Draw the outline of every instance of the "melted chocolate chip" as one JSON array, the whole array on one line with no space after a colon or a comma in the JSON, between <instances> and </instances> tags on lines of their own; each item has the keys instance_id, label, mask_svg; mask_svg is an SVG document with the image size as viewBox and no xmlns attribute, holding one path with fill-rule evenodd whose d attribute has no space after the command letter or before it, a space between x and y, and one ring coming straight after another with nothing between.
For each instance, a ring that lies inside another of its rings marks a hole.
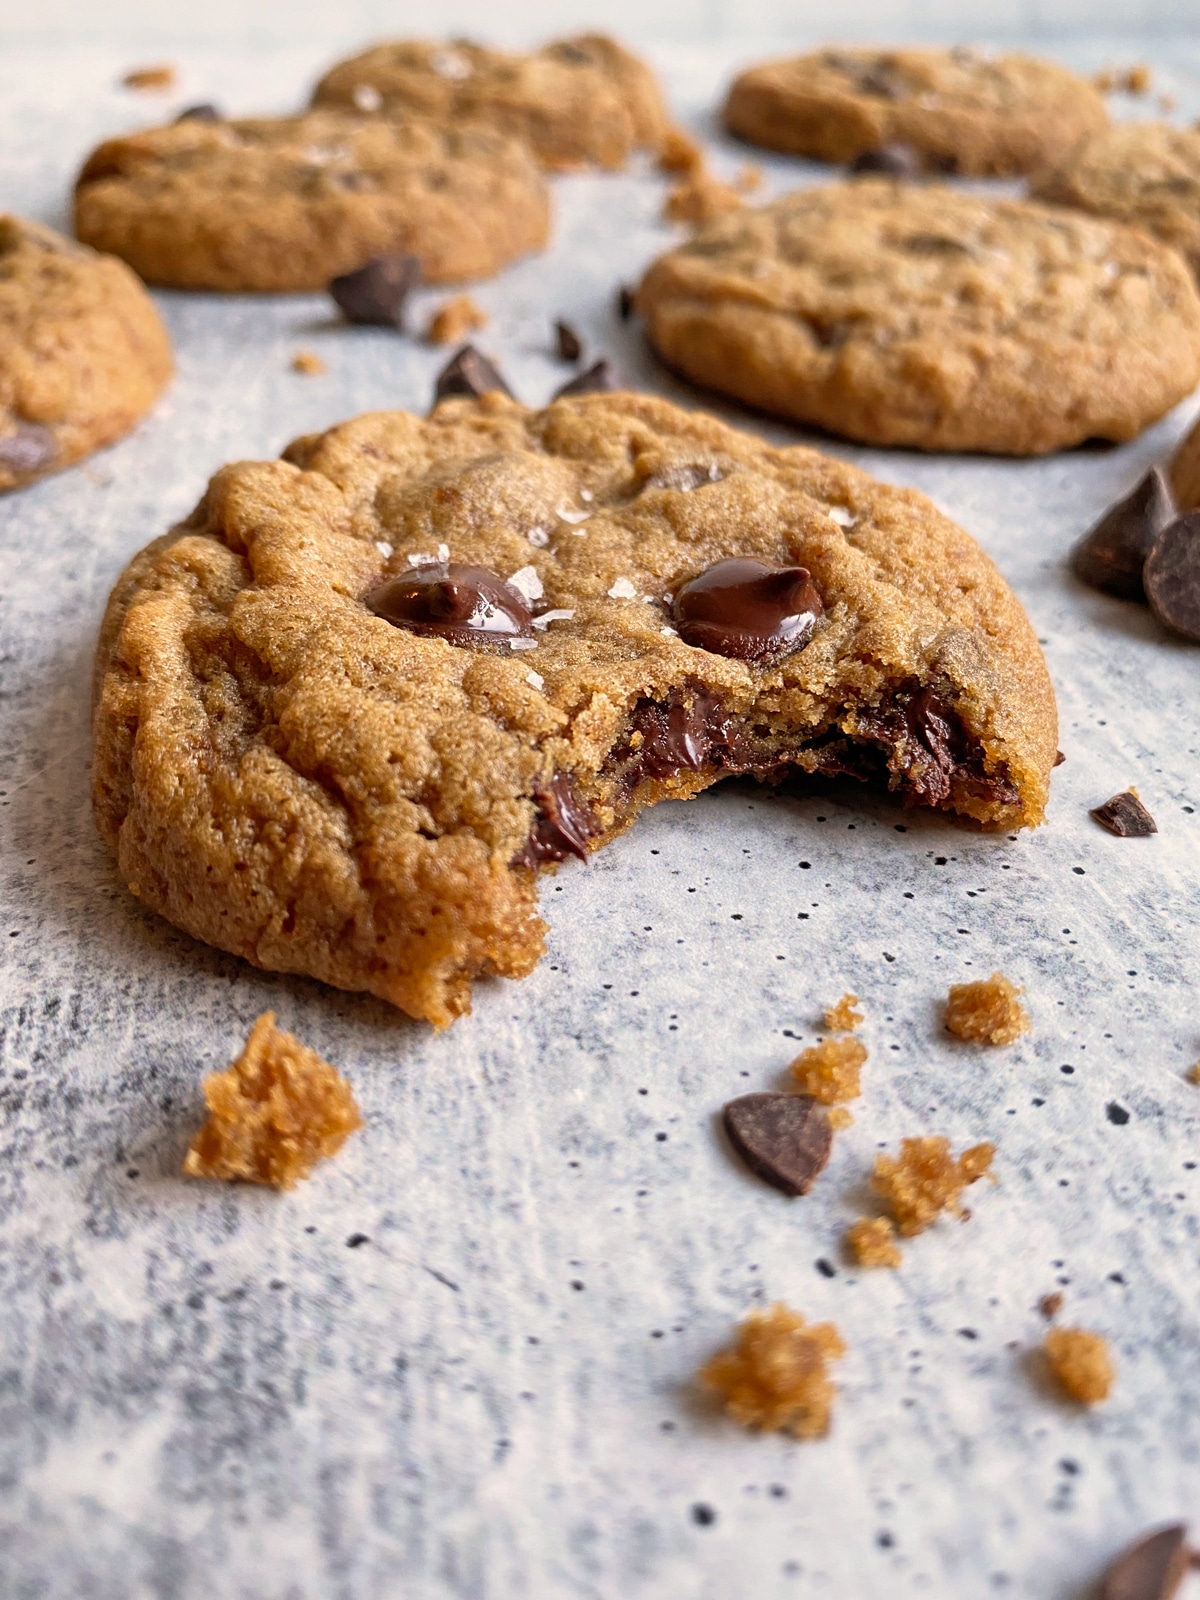
<instances>
[{"instance_id":1,"label":"melted chocolate chip","mask_svg":"<svg viewBox=\"0 0 1200 1600\"><path fill-rule=\"evenodd\" d=\"M58 446L52 431L39 424L19 422L14 432L0 438L0 471L8 472L20 479L32 477L48 468L58 456Z\"/></svg>"},{"instance_id":2,"label":"melted chocolate chip","mask_svg":"<svg viewBox=\"0 0 1200 1600\"><path fill-rule=\"evenodd\" d=\"M678 589L672 612L681 639L687 644L727 657L758 663L772 662L802 647L812 635L823 612L823 605L807 569L800 567L776 567L751 558L720 561Z\"/></svg>"},{"instance_id":3,"label":"melted chocolate chip","mask_svg":"<svg viewBox=\"0 0 1200 1600\"><path fill-rule=\"evenodd\" d=\"M579 799L570 776L560 772L545 786L535 790L538 811L525 844L516 859L515 864L533 868L543 863L564 861L570 855L585 861L588 854L587 843L599 830L596 820L587 805Z\"/></svg>"},{"instance_id":4,"label":"melted chocolate chip","mask_svg":"<svg viewBox=\"0 0 1200 1600\"><path fill-rule=\"evenodd\" d=\"M1089 815L1109 832L1119 837L1148 837L1158 832L1154 819L1138 797L1129 790L1115 795L1101 806L1090 810Z\"/></svg>"},{"instance_id":5,"label":"melted chocolate chip","mask_svg":"<svg viewBox=\"0 0 1200 1600\"><path fill-rule=\"evenodd\" d=\"M1009 780L985 769L982 748L969 738L958 715L938 689L930 685L875 711L863 711L858 714L858 737L880 745L886 752L890 787L904 789L909 798L936 806L948 799L955 785L965 788L981 798L1001 804L1017 804L1021 796ZM859 777L850 765L834 768L822 762L822 771L840 770Z\"/></svg>"},{"instance_id":6,"label":"melted chocolate chip","mask_svg":"<svg viewBox=\"0 0 1200 1600\"><path fill-rule=\"evenodd\" d=\"M555 323L556 351L559 359L568 363L576 363L581 359L583 347L580 338L571 325L559 319Z\"/></svg>"},{"instance_id":7,"label":"melted chocolate chip","mask_svg":"<svg viewBox=\"0 0 1200 1600\"><path fill-rule=\"evenodd\" d=\"M1177 515L1169 483L1162 469L1154 466L1132 490L1105 513L1072 552L1071 565L1076 576L1091 587L1119 598L1143 601L1146 597L1143 581L1143 566L1158 536Z\"/></svg>"},{"instance_id":8,"label":"melted chocolate chip","mask_svg":"<svg viewBox=\"0 0 1200 1600\"><path fill-rule=\"evenodd\" d=\"M832 1134L827 1112L814 1098L806 1095L778 1093L755 1093L733 1100L724 1107L723 1123L731 1144L748 1166L762 1179L791 1196L806 1195L830 1158Z\"/></svg>"},{"instance_id":9,"label":"melted chocolate chip","mask_svg":"<svg viewBox=\"0 0 1200 1600\"><path fill-rule=\"evenodd\" d=\"M1143 578L1147 598L1154 613L1166 627L1192 641L1200 642L1200 511L1176 518L1159 534L1145 562Z\"/></svg>"},{"instance_id":10,"label":"melted chocolate chip","mask_svg":"<svg viewBox=\"0 0 1200 1600\"><path fill-rule=\"evenodd\" d=\"M862 151L849 165L849 172L854 173L884 174L902 179L916 178L920 173L922 166L920 155L912 146L901 141L894 141Z\"/></svg>"},{"instance_id":11,"label":"melted chocolate chip","mask_svg":"<svg viewBox=\"0 0 1200 1600\"><path fill-rule=\"evenodd\" d=\"M1145 1535L1119 1555L1109 1568L1100 1587L1098 1600L1173 1600L1187 1571L1191 1557L1186 1542L1187 1530L1185 1524L1171 1524Z\"/></svg>"},{"instance_id":12,"label":"melted chocolate chip","mask_svg":"<svg viewBox=\"0 0 1200 1600\"><path fill-rule=\"evenodd\" d=\"M434 405L447 398L464 397L478 398L489 392L498 391L512 398L512 392L494 364L483 356L474 346L467 344L460 349L438 375L435 384Z\"/></svg>"},{"instance_id":13,"label":"melted chocolate chip","mask_svg":"<svg viewBox=\"0 0 1200 1600\"><path fill-rule=\"evenodd\" d=\"M390 254L376 257L358 269L334 278L328 286L328 291L350 323L403 328L406 299L420 282L421 269L418 257L402 254Z\"/></svg>"},{"instance_id":14,"label":"melted chocolate chip","mask_svg":"<svg viewBox=\"0 0 1200 1600\"><path fill-rule=\"evenodd\" d=\"M189 121L197 121L209 123L214 123L223 120L221 112L215 104L209 103L199 103L181 110L174 120L178 123Z\"/></svg>"},{"instance_id":15,"label":"melted chocolate chip","mask_svg":"<svg viewBox=\"0 0 1200 1600\"><path fill-rule=\"evenodd\" d=\"M408 570L384 581L364 601L370 611L396 626L422 636L439 637L454 645L477 646L531 636L531 612L523 595L488 569L469 565L441 562Z\"/></svg>"},{"instance_id":16,"label":"melted chocolate chip","mask_svg":"<svg viewBox=\"0 0 1200 1600\"><path fill-rule=\"evenodd\" d=\"M607 358L601 358L594 365L566 383L554 392L551 400L597 392L609 392L616 388L610 363Z\"/></svg>"}]
</instances>

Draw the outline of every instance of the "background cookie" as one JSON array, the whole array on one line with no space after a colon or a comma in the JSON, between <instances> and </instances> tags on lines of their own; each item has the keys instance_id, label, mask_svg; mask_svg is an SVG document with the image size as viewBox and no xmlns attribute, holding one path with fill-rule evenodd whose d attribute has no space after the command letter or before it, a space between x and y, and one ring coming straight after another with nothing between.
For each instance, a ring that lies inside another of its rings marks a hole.
<instances>
[{"instance_id":1,"label":"background cookie","mask_svg":"<svg viewBox=\"0 0 1200 1600\"><path fill-rule=\"evenodd\" d=\"M270 969L307 973L350 990L368 990L442 1026L467 1008L474 974L526 975L542 952L535 868L603 844L655 800L690 797L729 772L850 774L998 827L1041 820L1057 741L1054 699L1040 650L1022 609L982 550L919 493L885 487L853 468L798 447L782 450L646 395L590 395L534 412L493 394L444 402L429 419L379 412L295 443L281 461L224 468L191 518L135 559L110 600L98 657L92 793L99 825L138 897L193 934ZM734 557L801 568L818 593L802 647L765 664L685 643L670 596L713 564ZM424 634L385 619L412 579L458 585L458 621L423 621ZM479 633L463 620L485 592L501 611L480 607ZM504 631L527 603L523 632Z\"/></svg>"},{"instance_id":2,"label":"background cookie","mask_svg":"<svg viewBox=\"0 0 1200 1600\"><path fill-rule=\"evenodd\" d=\"M546 242L550 212L546 181L525 146L488 128L443 126L417 117L398 122L324 111L293 118L216 121L192 119L107 141L89 156L76 186L75 223L79 238L123 257L149 282L185 289L277 292L314 290L381 253L405 252L420 258L424 280L433 283L487 276Z\"/></svg>"},{"instance_id":3,"label":"background cookie","mask_svg":"<svg viewBox=\"0 0 1200 1600\"><path fill-rule=\"evenodd\" d=\"M925 155L936 169L977 175L1021 175L1065 153L1079 138L1108 122L1104 101L1094 86L1055 63L1020 54L990 55L966 48L887 50L838 48L765 63L742 72L732 84L723 112L728 129L750 142L788 153L842 163L889 141L903 141Z\"/></svg>"},{"instance_id":4,"label":"background cookie","mask_svg":"<svg viewBox=\"0 0 1200 1600\"><path fill-rule=\"evenodd\" d=\"M636 148L660 149L669 123L654 74L635 56L607 36L590 34L554 41L533 54L510 54L461 40L446 42L403 40L380 44L331 68L318 83L313 98L314 105L348 107L391 114L418 112L449 121L469 116L526 139L544 165L555 170L591 164L612 169L622 168Z\"/></svg>"},{"instance_id":5,"label":"background cookie","mask_svg":"<svg viewBox=\"0 0 1200 1600\"><path fill-rule=\"evenodd\" d=\"M727 215L651 265L637 297L650 340L665 360L691 380L768 411L873 444L1036 455L1096 438L1128 440L1191 391L1200 376L1200 298L1179 255L1137 230L1028 203L983 198L944 188L866 179L792 194L770 206Z\"/></svg>"},{"instance_id":6,"label":"background cookie","mask_svg":"<svg viewBox=\"0 0 1200 1600\"><path fill-rule=\"evenodd\" d=\"M1059 164L1034 176L1030 192L1039 199L1140 226L1179 249L1200 277L1200 130L1175 128L1164 122L1114 124L1083 139Z\"/></svg>"},{"instance_id":7,"label":"background cookie","mask_svg":"<svg viewBox=\"0 0 1200 1600\"><path fill-rule=\"evenodd\" d=\"M9 215L0 215L0 490L9 490L66 466L127 433L149 409L171 376L173 365L169 336L142 285L124 264L64 238L49 229Z\"/></svg>"}]
</instances>

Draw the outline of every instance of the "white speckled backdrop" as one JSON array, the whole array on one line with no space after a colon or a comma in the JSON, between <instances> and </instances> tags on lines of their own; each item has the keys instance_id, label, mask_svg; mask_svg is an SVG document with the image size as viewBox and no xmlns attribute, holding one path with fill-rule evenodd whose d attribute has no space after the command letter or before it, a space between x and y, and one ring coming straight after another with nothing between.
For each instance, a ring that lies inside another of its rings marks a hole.
<instances>
[{"instance_id":1,"label":"white speckled backdrop","mask_svg":"<svg viewBox=\"0 0 1200 1600\"><path fill-rule=\"evenodd\" d=\"M551 953L529 982L480 986L474 1013L441 1038L375 1002L256 972L153 919L117 885L87 808L89 664L106 591L129 556L193 504L212 470L369 407L425 407L442 354L386 332L340 327L324 300L157 295L178 346L179 375L166 401L131 440L0 505L0 1594L7 1600L608 1600L994 1595L1076 1600L1116 1546L1151 1522L1200 1512L1199 1093L1183 1076L1200 1054L1200 651L1162 636L1146 612L1083 591L1063 568L1073 538L1186 427L1188 406L1130 446L1030 462L932 458L828 446L887 478L926 489L991 551L1034 616L1060 695L1063 750L1048 826L1028 838L988 837L857 794L784 799L740 785L652 815L598 859L545 883ZM0 57L0 202L61 224L72 170L99 135L211 96L233 111L294 105L329 52L381 25L380 7L343 8L311 37L261 29L224 44L172 9L179 92L154 100L115 89L120 71L161 54L151 14L115 44L81 7L74 43L52 3ZM565 314L629 379L692 403L613 313L613 291L673 237L658 219L663 183L648 174L560 180L554 248L477 291L494 320L484 339L524 398L540 401L564 376L546 352L550 318ZM265 1006L349 1073L366 1114L366 1130L294 1195L184 1184L176 1173L201 1114L200 1076L225 1062ZM748 1176L726 1153L715 1119L732 1094L771 1085L844 987L864 997L871 1054L857 1120L812 1196L792 1203ZM840 1326L849 1346L832 1437L810 1445L740 1433L693 1390L694 1373L749 1306L777 1297ZM838 1253L877 1148L924 1129L997 1142L999 1186L973 1196L974 1217L916 1240L899 1274L852 1272ZM1037 1387L1026 1354L1045 1329L1034 1304L1061 1286L1066 1317L1112 1338L1120 1379L1108 1405L1080 1415ZM734 62L758 53L717 4L687 45L649 46L687 123L714 141L723 171L745 158L716 134L711 107ZM957 1047L938 1028L947 983L998 968L1027 984L1035 1031L1004 1052ZM1081 67L1147 58L1187 116L1200 112L1200 48L1147 37L1053 46ZM1157 839L1119 842L1095 827L1086 809L1134 782L1160 823ZM768 159L774 191L815 171ZM301 346L328 362L324 378L289 370ZM1040 19L1000 7L997 30Z\"/></svg>"}]
</instances>

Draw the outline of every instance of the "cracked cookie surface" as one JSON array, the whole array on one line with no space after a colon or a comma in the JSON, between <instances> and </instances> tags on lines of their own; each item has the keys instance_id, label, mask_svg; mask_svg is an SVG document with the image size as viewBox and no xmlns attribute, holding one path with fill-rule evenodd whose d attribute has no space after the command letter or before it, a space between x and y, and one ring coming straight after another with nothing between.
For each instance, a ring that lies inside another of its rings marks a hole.
<instances>
[{"instance_id":1,"label":"cracked cookie surface","mask_svg":"<svg viewBox=\"0 0 1200 1600\"><path fill-rule=\"evenodd\" d=\"M652 343L668 364L693 381L767 411L873 444L1028 455L1069 447L1090 438L1127 441L1189 393L1200 377L1200 296L1177 253L1135 229L1041 205L975 196L940 185L916 186L866 178L791 194L770 205L721 218L652 264L636 297Z\"/></svg>"},{"instance_id":2,"label":"cracked cookie surface","mask_svg":"<svg viewBox=\"0 0 1200 1600\"><path fill-rule=\"evenodd\" d=\"M110 599L97 659L93 794L97 818L126 882L144 902L193 934L261 965L372 993L443 1026L467 1008L474 975L526 975L542 953L537 867L602 845L658 799L687 799L732 772L772 780L844 773L991 826L1035 825L1042 817L1057 737L1054 696L1039 647L1020 605L979 546L924 498L802 447L780 449L649 395L597 394L559 401L539 412L492 394L443 402L430 417L376 412L295 442L280 460L223 468L191 517L134 559ZM668 598L714 565L736 558L802 565L821 597L821 619L783 659L754 663L683 643ZM436 637L392 623L383 612L435 585L439 562L447 582L457 574L495 631L467 644L461 607Z\"/></svg>"}]
</instances>

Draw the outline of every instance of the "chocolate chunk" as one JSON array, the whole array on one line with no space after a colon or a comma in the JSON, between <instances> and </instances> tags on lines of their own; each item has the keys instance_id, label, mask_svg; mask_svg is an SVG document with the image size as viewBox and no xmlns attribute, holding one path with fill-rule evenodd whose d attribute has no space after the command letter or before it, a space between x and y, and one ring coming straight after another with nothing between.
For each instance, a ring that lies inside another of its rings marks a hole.
<instances>
[{"instance_id":1,"label":"chocolate chunk","mask_svg":"<svg viewBox=\"0 0 1200 1600\"><path fill-rule=\"evenodd\" d=\"M556 347L558 358L564 362L575 363L581 359L583 347L580 338L571 325L561 320L555 321Z\"/></svg>"},{"instance_id":2,"label":"chocolate chunk","mask_svg":"<svg viewBox=\"0 0 1200 1600\"><path fill-rule=\"evenodd\" d=\"M788 1195L806 1195L831 1156L832 1134L827 1113L817 1100L807 1095L778 1093L753 1093L731 1101L723 1108L724 1127L735 1150L756 1174Z\"/></svg>"},{"instance_id":3,"label":"chocolate chunk","mask_svg":"<svg viewBox=\"0 0 1200 1600\"><path fill-rule=\"evenodd\" d=\"M531 636L531 611L523 595L488 569L462 564L439 562L407 570L383 582L364 599L369 610L394 625L425 637L439 637L454 645L477 646Z\"/></svg>"},{"instance_id":4,"label":"chocolate chunk","mask_svg":"<svg viewBox=\"0 0 1200 1600\"><path fill-rule=\"evenodd\" d=\"M469 343L460 349L438 375L435 384L435 405L444 399L463 396L477 398L491 391L498 391L512 398L512 393L496 366Z\"/></svg>"},{"instance_id":5,"label":"chocolate chunk","mask_svg":"<svg viewBox=\"0 0 1200 1600\"><path fill-rule=\"evenodd\" d=\"M388 254L374 258L361 267L333 279L328 286L328 291L348 321L355 324L384 326L403 329L406 298L420 282L421 269L418 257L404 254Z\"/></svg>"},{"instance_id":6,"label":"chocolate chunk","mask_svg":"<svg viewBox=\"0 0 1200 1600\"><path fill-rule=\"evenodd\" d=\"M571 854L584 861L588 856L587 843L600 829L588 805L579 799L570 776L560 772L547 785L534 791L539 808L527 841L516 859L516 864L533 868L542 863L563 861Z\"/></svg>"},{"instance_id":7,"label":"chocolate chunk","mask_svg":"<svg viewBox=\"0 0 1200 1600\"><path fill-rule=\"evenodd\" d=\"M621 284L618 289L617 302L618 314L621 321L626 322L630 320L635 310L635 299L634 292L627 285Z\"/></svg>"},{"instance_id":8,"label":"chocolate chunk","mask_svg":"<svg viewBox=\"0 0 1200 1600\"><path fill-rule=\"evenodd\" d=\"M1097 1600L1173 1600L1187 1571L1191 1557L1186 1542L1186 1525L1177 1523L1163 1527L1144 1536L1121 1553L1108 1569L1102 1582Z\"/></svg>"},{"instance_id":9,"label":"chocolate chunk","mask_svg":"<svg viewBox=\"0 0 1200 1600\"><path fill-rule=\"evenodd\" d=\"M1156 538L1177 515L1171 490L1163 470L1156 466L1141 479L1134 489L1106 512L1072 552L1071 565L1076 576L1091 587L1119 598L1144 601L1143 567Z\"/></svg>"},{"instance_id":10,"label":"chocolate chunk","mask_svg":"<svg viewBox=\"0 0 1200 1600\"><path fill-rule=\"evenodd\" d=\"M0 438L0 469L20 478L32 477L48 468L58 456L57 440L49 429L39 424L18 422L14 432Z\"/></svg>"},{"instance_id":11,"label":"chocolate chunk","mask_svg":"<svg viewBox=\"0 0 1200 1600\"><path fill-rule=\"evenodd\" d=\"M615 387L611 366L607 358L601 358L594 365L560 387L552 396L552 400L595 392L611 392Z\"/></svg>"},{"instance_id":12,"label":"chocolate chunk","mask_svg":"<svg viewBox=\"0 0 1200 1600\"><path fill-rule=\"evenodd\" d=\"M934 806L944 802L956 784L989 801L1015 805L1020 795L1004 776L986 769L982 748L969 737L958 715L937 686L929 685L892 705L858 713L858 737L880 744L886 749L890 788L903 787L911 798ZM845 771L859 777L834 745L832 760L822 761L822 771Z\"/></svg>"},{"instance_id":13,"label":"chocolate chunk","mask_svg":"<svg viewBox=\"0 0 1200 1600\"><path fill-rule=\"evenodd\" d=\"M1166 627L1195 642L1200 642L1200 512L1193 512L1175 519L1159 534L1146 560L1143 572L1145 591L1153 612Z\"/></svg>"},{"instance_id":14,"label":"chocolate chunk","mask_svg":"<svg viewBox=\"0 0 1200 1600\"><path fill-rule=\"evenodd\" d=\"M209 103L199 103L188 107L179 112L175 119L176 123L192 120L211 123L223 120L221 112L215 104Z\"/></svg>"},{"instance_id":15,"label":"chocolate chunk","mask_svg":"<svg viewBox=\"0 0 1200 1600\"><path fill-rule=\"evenodd\" d=\"M919 153L910 145L901 141L892 141L879 146L865 150L852 160L848 167L851 173L882 174L904 179L914 178L920 174L922 165Z\"/></svg>"},{"instance_id":16,"label":"chocolate chunk","mask_svg":"<svg viewBox=\"0 0 1200 1600\"><path fill-rule=\"evenodd\" d=\"M1060 750L1056 750L1055 759L1052 766L1057 767L1061 765L1067 760L1064 752Z\"/></svg>"},{"instance_id":17,"label":"chocolate chunk","mask_svg":"<svg viewBox=\"0 0 1200 1600\"><path fill-rule=\"evenodd\" d=\"M1120 837L1147 837L1158 832L1154 819L1138 797L1129 790L1115 795L1101 806L1090 810L1090 816L1111 833Z\"/></svg>"},{"instance_id":18,"label":"chocolate chunk","mask_svg":"<svg viewBox=\"0 0 1200 1600\"><path fill-rule=\"evenodd\" d=\"M687 644L725 656L756 663L772 662L802 647L812 635L823 612L823 604L807 569L800 567L776 567L757 560L735 558L717 563L679 588L671 609L681 639Z\"/></svg>"}]
</instances>

